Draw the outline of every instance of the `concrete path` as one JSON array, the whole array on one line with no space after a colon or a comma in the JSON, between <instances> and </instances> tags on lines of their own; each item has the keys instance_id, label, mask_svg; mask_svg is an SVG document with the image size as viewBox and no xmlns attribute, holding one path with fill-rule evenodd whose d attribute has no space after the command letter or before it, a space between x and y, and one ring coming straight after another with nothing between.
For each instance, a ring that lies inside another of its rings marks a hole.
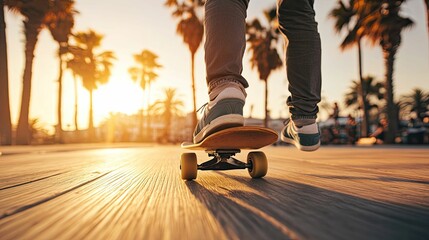
<instances>
[{"instance_id":1,"label":"concrete path","mask_svg":"<svg viewBox=\"0 0 429 240\"><path fill-rule=\"evenodd\" d=\"M217 172L209 171L199 172L196 181L187 182L180 179L179 160L182 150L177 146L124 146L118 147L64 148L56 151L55 147L48 151L23 151L13 154L0 156L0 239L211 239L429 239L429 148L386 147L368 148L340 147L325 147L315 153L302 153L291 147L271 147L263 149L269 158L269 168L267 176L262 179L251 179L245 170ZM208 159L203 152L198 152L199 162ZM245 159L247 152L242 152L237 158Z\"/></svg>"}]
</instances>

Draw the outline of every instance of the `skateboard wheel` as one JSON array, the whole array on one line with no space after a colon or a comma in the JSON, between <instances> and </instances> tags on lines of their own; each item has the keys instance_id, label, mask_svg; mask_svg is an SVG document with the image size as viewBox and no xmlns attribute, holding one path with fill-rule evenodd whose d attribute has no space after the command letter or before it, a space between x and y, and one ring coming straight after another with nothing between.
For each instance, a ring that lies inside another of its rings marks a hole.
<instances>
[{"instance_id":1,"label":"skateboard wheel","mask_svg":"<svg viewBox=\"0 0 429 240\"><path fill-rule=\"evenodd\" d=\"M183 153L181 156L181 161L180 165L181 171L181 175L182 179L187 180L191 180L196 178L197 176L197 158L195 153Z\"/></svg>"},{"instance_id":2,"label":"skateboard wheel","mask_svg":"<svg viewBox=\"0 0 429 240\"><path fill-rule=\"evenodd\" d=\"M251 168L247 168L249 173L252 178L260 178L265 176L267 172L268 166L268 164L266 156L263 152L259 151L253 151L255 152L250 152L247 157L247 164L251 164Z\"/></svg>"}]
</instances>

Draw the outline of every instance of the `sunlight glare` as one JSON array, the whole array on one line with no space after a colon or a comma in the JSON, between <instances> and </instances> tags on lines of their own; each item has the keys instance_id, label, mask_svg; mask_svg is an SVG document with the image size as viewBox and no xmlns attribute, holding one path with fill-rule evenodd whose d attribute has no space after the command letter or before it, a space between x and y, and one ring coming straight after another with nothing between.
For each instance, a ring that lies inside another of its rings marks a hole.
<instances>
[{"instance_id":1,"label":"sunlight glare","mask_svg":"<svg viewBox=\"0 0 429 240\"><path fill-rule=\"evenodd\" d=\"M129 81L129 76L122 76L118 77L112 76L111 81L105 85L100 86L94 93L94 114L98 117L106 116L112 112L118 112L126 114L134 114L138 112L143 106L143 96L142 91L137 84L134 84L130 79Z\"/></svg>"}]
</instances>

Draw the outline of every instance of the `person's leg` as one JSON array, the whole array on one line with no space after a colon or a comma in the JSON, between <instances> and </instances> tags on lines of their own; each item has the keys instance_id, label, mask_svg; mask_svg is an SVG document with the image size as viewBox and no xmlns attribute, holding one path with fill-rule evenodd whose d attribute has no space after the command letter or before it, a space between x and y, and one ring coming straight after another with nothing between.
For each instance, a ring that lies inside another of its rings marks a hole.
<instances>
[{"instance_id":1,"label":"person's leg","mask_svg":"<svg viewBox=\"0 0 429 240\"><path fill-rule=\"evenodd\" d=\"M245 22L248 0L207 0L205 6L205 29L206 39L204 47L205 49L205 55L207 82L209 93L209 102L204 109L204 113L194 132L194 142L200 142L207 136L215 132L229 127L240 126L244 125L243 110L246 94L244 88L248 87L248 83L242 76L242 60L245 49L246 43L245 35L246 31L246 22Z\"/></svg>"},{"instance_id":2,"label":"person's leg","mask_svg":"<svg viewBox=\"0 0 429 240\"><path fill-rule=\"evenodd\" d=\"M318 110L317 104L320 102L321 86L321 47L320 36L317 29L317 24L313 7L314 0L278 0L278 13L280 30L288 40L286 55L286 69L289 82L289 90L291 94L287 101L287 105L289 106L292 120L288 122L282 133L282 140L295 144L298 148L309 151L318 149L320 142L320 134L316 122Z\"/></svg>"},{"instance_id":3,"label":"person's leg","mask_svg":"<svg viewBox=\"0 0 429 240\"><path fill-rule=\"evenodd\" d=\"M242 60L246 45L246 40L245 36L246 32L246 13L249 0L207 0L205 6L205 30L206 40L204 46L205 52L206 74L206 78L209 89L209 91L215 89L223 83L232 81L240 84L244 87L248 87L248 83L242 76Z\"/></svg>"}]
</instances>

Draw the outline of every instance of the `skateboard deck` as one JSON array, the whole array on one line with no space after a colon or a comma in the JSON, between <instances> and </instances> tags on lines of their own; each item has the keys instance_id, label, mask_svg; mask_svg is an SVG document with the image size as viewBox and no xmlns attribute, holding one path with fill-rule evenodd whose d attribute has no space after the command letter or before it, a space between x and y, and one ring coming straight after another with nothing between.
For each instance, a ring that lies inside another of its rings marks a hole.
<instances>
[{"instance_id":1,"label":"skateboard deck","mask_svg":"<svg viewBox=\"0 0 429 240\"><path fill-rule=\"evenodd\" d=\"M231 149L258 149L271 144L278 140L278 134L274 131L270 129L262 127L256 126L245 126L241 127L235 127L222 130L206 137L202 142L194 144L195 143L185 142L181 144L182 148L190 150L204 150L206 151L222 149L226 150Z\"/></svg>"},{"instance_id":2,"label":"skateboard deck","mask_svg":"<svg viewBox=\"0 0 429 240\"><path fill-rule=\"evenodd\" d=\"M243 126L230 128L214 133L205 138L202 142L196 144L187 142L182 143L181 148L189 150L204 150L212 159L200 164L197 163L197 157L195 153L182 153L180 166L182 179L187 180L191 180L196 179L198 170L221 170L244 169L248 169L249 173L252 178L260 178L265 176L267 172L268 164L266 156L263 152L259 151L250 152L247 157L247 161L243 162L234 158L235 154L239 153L244 149L258 149L271 144L278 140L278 134L274 131L267 128L255 126Z\"/></svg>"}]
</instances>

